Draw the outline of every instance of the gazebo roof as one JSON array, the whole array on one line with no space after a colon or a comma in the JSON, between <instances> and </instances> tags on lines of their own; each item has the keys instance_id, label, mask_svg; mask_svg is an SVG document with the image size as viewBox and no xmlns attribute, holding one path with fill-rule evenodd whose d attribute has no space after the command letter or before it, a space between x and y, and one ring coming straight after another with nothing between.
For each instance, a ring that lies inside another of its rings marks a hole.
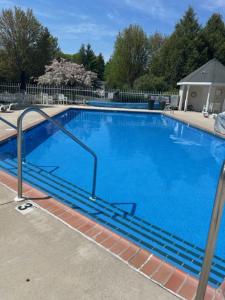
<instances>
[{"instance_id":1,"label":"gazebo roof","mask_svg":"<svg viewBox=\"0 0 225 300\"><path fill-rule=\"evenodd\" d=\"M193 84L198 85L196 84L203 85L207 85L216 84L225 85L225 67L221 62L214 58L193 72L188 75L179 82L178 81L178 85Z\"/></svg>"}]
</instances>

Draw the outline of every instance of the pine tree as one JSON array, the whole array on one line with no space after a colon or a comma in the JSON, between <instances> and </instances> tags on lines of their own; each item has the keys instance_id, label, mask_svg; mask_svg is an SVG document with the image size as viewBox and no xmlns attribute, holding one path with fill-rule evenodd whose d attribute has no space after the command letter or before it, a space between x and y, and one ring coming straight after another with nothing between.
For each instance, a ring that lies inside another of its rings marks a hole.
<instances>
[{"instance_id":1,"label":"pine tree","mask_svg":"<svg viewBox=\"0 0 225 300\"><path fill-rule=\"evenodd\" d=\"M96 61L97 63L97 72L99 80L103 81L104 79L105 66L105 62L102 54L100 53L97 57Z\"/></svg>"},{"instance_id":2,"label":"pine tree","mask_svg":"<svg viewBox=\"0 0 225 300\"><path fill-rule=\"evenodd\" d=\"M92 49L90 44L87 44L86 51L86 63L85 68L88 70L95 72L97 72L97 65L96 56L93 50Z\"/></svg>"},{"instance_id":3,"label":"pine tree","mask_svg":"<svg viewBox=\"0 0 225 300\"><path fill-rule=\"evenodd\" d=\"M199 53L199 37L201 29L195 14L191 6L186 12L182 19L178 22L173 33L167 40L161 49L160 52L154 61L151 66L153 74L157 76L164 76L165 80L168 82L171 87L176 87L176 83L181 79L194 70L199 66L199 62L201 53Z\"/></svg>"},{"instance_id":4,"label":"pine tree","mask_svg":"<svg viewBox=\"0 0 225 300\"><path fill-rule=\"evenodd\" d=\"M87 64L86 52L86 49L84 44L82 44L80 49L78 53L78 63L83 65L85 68Z\"/></svg>"},{"instance_id":5,"label":"pine tree","mask_svg":"<svg viewBox=\"0 0 225 300\"><path fill-rule=\"evenodd\" d=\"M213 14L208 21L206 25L203 29L200 37L202 50L201 52L204 60L203 63L204 63L213 58L217 58L219 60L224 64L225 64L225 25L223 21L222 16L219 14Z\"/></svg>"},{"instance_id":6,"label":"pine tree","mask_svg":"<svg viewBox=\"0 0 225 300\"><path fill-rule=\"evenodd\" d=\"M52 60L56 57L59 51L59 49L57 45L57 39L52 36L47 28L44 28L43 32L40 35L39 39L37 40L36 47L33 58L38 63L33 63L33 69L32 76L36 77L42 75L40 74L44 74L45 68L46 65L50 64Z\"/></svg>"},{"instance_id":7,"label":"pine tree","mask_svg":"<svg viewBox=\"0 0 225 300\"><path fill-rule=\"evenodd\" d=\"M83 43L78 53L73 55L74 61L75 63L82 64L85 68L85 69L93 72L97 72L97 59L95 54L91 47L90 43L89 45L88 43L86 47Z\"/></svg>"}]
</instances>

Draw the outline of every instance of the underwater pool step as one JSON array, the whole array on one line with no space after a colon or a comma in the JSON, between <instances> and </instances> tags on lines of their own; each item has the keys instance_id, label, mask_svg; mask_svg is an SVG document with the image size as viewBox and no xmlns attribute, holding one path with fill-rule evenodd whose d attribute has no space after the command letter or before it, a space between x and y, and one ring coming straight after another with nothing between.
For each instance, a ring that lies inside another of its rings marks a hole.
<instances>
[{"instance_id":1,"label":"underwater pool step","mask_svg":"<svg viewBox=\"0 0 225 300\"><path fill-rule=\"evenodd\" d=\"M108 206L120 214L122 214L125 219L130 221L137 226L138 221L138 226L147 231L150 229L157 232L160 236L163 235L166 241L174 243L179 248L187 252L189 251L188 249L190 248L190 253L197 258L203 258L204 249L190 243L166 231L161 228L150 223L126 211L97 196L96 201L100 201L104 203L104 205ZM37 169L38 172L46 174L51 181L53 178L57 179L61 185L69 189L73 189L78 190L84 193L90 197L91 193L88 192L74 184L52 173L45 170L44 169L29 162L26 162L26 165L29 165L33 169ZM215 256L218 261L225 264L225 260L219 257ZM174 242L171 241L174 240Z\"/></svg>"},{"instance_id":2,"label":"underwater pool step","mask_svg":"<svg viewBox=\"0 0 225 300\"><path fill-rule=\"evenodd\" d=\"M126 211L97 196L96 201L100 201L104 203L104 205L109 207L115 211L115 217L117 213L123 216L123 218L127 220L133 224L138 226L142 229L148 232L150 231L155 232L155 234L163 238L167 242L173 244L181 250L185 251L190 254L197 258L203 259L204 250L166 231L142 219L137 216L133 215ZM33 169L32 172L35 168L38 172L46 174L49 178L49 180L56 179L61 186L71 190L76 192L76 190L80 191L84 193L90 197L91 193L88 192L74 184L52 173L45 170L44 169L29 162L26 162L25 166ZM215 256L214 258L225 265L225 260L219 257ZM14 160L16 168L16 160ZM225 267L221 269L225 271Z\"/></svg>"},{"instance_id":3,"label":"underwater pool step","mask_svg":"<svg viewBox=\"0 0 225 300\"><path fill-rule=\"evenodd\" d=\"M202 256L200 256L193 251L189 251L184 247L182 247L173 241L158 234L150 228L145 228L141 226L129 216L129 219L126 219L120 210L116 209L112 204L108 203L108 208L99 203L98 199L94 202L89 200L87 192L82 194L79 189L76 191L70 187L65 185L60 185L58 180L53 179L46 176L37 171L38 168L27 166L29 164L24 164L24 177L26 181L49 193L51 195L68 204L72 207L80 210L91 218L96 220L108 227L118 232L122 235L131 239L144 247L173 262L180 266L184 269L188 269L193 274L198 275L201 267L202 260ZM214 263L210 280L213 284L217 285L225 276L224 265L218 262ZM17 166L15 161L9 160L1 163L3 168L16 175Z\"/></svg>"},{"instance_id":4,"label":"underwater pool step","mask_svg":"<svg viewBox=\"0 0 225 300\"><path fill-rule=\"evenodd\" d=\"M139 227L139 231L140 230L146 231L144 232L148 234L150 233L159 238L165 243L171 245L176 249L186 252L187 254L192 256L192 258L200 259L200 262L203 257L201 253L196 252L191 248L192 249L188 249L187 245L185 248L182 243L180 244L175 240L171 239L168 235L164 235L162 230L158 231L157 232L158 227L157 229L154 225L151 225L147 227L147 225L143 225L135 216L129 216L129 213L114 206L110 203L106 201L104 201L104 205L100 204L101 203L97 200L101 200L98 196L94 204L96 204L101 209L105 208L108 212L110 212L114 214L113 218L115 219L118 217L123 217L123 222L124 220L128 222L129 222L131 226ZM54 184L58 184L72 192L74 192L80 196L85 197L85 195L83 195L75 190L72 184L67 185L59 183L58 181L53 180ZM30 172L31 172L35 171L29 167L28 168ZM50 176L49 180L53 181L52 180L52 176L48 173ZM27 169L27 163L23 166ZM40 169L36 167L35 169ZM222 270L225 271L225 268Z\"/></svg>"}]
</instances>

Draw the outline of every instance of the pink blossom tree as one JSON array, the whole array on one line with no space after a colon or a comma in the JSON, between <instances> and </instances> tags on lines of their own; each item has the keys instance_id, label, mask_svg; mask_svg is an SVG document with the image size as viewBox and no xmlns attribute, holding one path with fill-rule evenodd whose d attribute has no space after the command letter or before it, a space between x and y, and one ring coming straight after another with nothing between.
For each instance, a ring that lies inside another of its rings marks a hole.
<instances>
[{"instance_id":1,"label":"pink blossom tree","mask_svg":"<svg viewBox=\"0 0 225 300\"><path fill-rule=\"evenodd\" d=\"M68 61L62 58L60 60L54 59L51 64L45 67L45 74L39 77L37 81L38 81L38 84L49 85L70 85L75 86L73 85L80 86L89 88L93 87L97 79L97 74L93 72L90 71L86 71L82 64L81 65L74 63Z\"/></svg>"}]
</instances>

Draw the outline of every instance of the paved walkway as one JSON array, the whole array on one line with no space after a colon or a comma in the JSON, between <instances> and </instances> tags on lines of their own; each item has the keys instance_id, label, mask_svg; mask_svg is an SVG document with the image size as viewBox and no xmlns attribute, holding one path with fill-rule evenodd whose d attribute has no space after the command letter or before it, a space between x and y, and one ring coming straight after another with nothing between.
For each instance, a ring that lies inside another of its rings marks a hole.
<instances>
[{"instance_id":1,"label":"paved walkway","mask_svg":"<svg viewBox=\"0 0 225 300\"><path fill-rule=\"evenodd\" d=\"M177 119L193 125L197 127L208 131L214 133L214 126L215 120L212 118L208 118L204 117L201 113L197 112L193 112L189 111L186 112L182 111L174 111L174 113L166 112L166 114Z\"/></svg>"},{"instance_id":2,"label":"paved walkway","mask_svg":"<svg viewBox=\"0 0 225 300\"><path fill-rule=\"evenodd\" d=\"M55 218L38 208L34 208L30 213L23 215L14 208L19 204L14 202L15 193L0 184L0 226L1 230L0 241L1 248L0 263L1 276L0 277L0 300L83 300L87 299L96 300L107 299L114 300L147 300L172 300L177 298L168 292L135 271L103 249L90 241Z\"/></svg>"}]
</instances>

